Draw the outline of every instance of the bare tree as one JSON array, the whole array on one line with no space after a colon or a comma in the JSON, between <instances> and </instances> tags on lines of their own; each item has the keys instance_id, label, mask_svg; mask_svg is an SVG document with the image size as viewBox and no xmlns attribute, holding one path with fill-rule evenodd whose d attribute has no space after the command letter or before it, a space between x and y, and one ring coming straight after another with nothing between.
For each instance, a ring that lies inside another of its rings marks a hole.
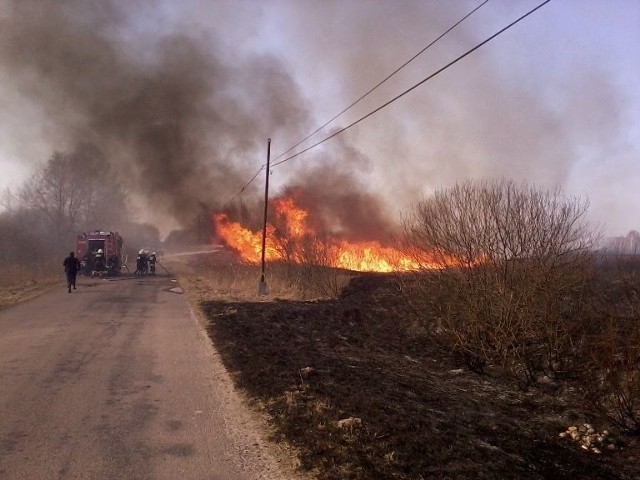
<instances>
[{"instance_id":1,"label":"bare tree","mask_svg":"<svg viewBox=\"0 0 640 480\"><path fill-rule=\"evenodd\" d=\"M564 197L559 191L544 191L532 186L503 180L495 183L478 183L466 182L438 192L417 204L412 216L406 221L406 234L418 261L428 257L430 273L419 277L414 294L419 311L431 312L449 346L462 355L473 366L480 368L487 363L498 363L508 368L528 385L539 372L564 368L563 363L569 358L566 354L571 348L574 325L569 320L581 306L576 292L585 286L597 237L590 229L584 218L589 204L581 199Z\"/></svg>"},{"instance_id":2,"label":"bare tree","mask_svg":"<svg viewBox=\"0 0 640 480\"><path fill-rule=\"evenodd\" d=\"M18 195L22 208L39 214L46 229L49 243L58 248L69 243L75 234L85 229L107 228L121 219L126 218L125 195L111 171L101 152L89 145L82 145L72 153L55 153L24 185Z\"/></svg>"}]
</instances>

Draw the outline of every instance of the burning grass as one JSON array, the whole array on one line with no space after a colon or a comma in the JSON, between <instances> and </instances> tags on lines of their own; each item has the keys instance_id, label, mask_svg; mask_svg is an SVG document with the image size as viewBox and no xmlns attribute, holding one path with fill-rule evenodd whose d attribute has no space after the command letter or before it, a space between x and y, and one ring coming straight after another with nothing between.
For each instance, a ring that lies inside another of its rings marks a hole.
<instances>
[{"instance_id":1,"label":"burning grass","mask_svg":"<svg viewBox=\"0 0 640 480\"><path fill-rule=\"evenodd\" d=\"M640 478L638 443L617 435L616 451L594 454L559 436L570 425L592 422L598 431L610 426L598 424L598 416L570 384L552 382L536 386L524 392L495 370L479 376L463 368L433 341L433 335L413 322L392 275L358 274L338 297L303 301L271 272L272 296L256 300L257 269L248 267L214 267L210 273L211 291L204 284L206 267L201 264L202 270L190 282L200 288L199 298L209 333L236 382L257 408L267 412L274 428L273 439L294 446L303 469L322 480L369 479L623 479ZM286 295L273 295L281 284Z\"/></svg>"},{"instance_id":2,"label":"burning grass","mask_svg":"<svg viewBox=\"0 0 640 480\"><path fill-rule=\"evenodd\" d=\"M427 263L432 263L432 259L424 255L417 259L405 249L397 246L384 245L377 240L361 241L349 241L335 234L329 234L323 229L321 234L308 221L309 212L298 205L295 198L286 196L273 199L273 223L266 224L266 235L265 256L268 261L277 262L294 263L301 265L321 266L356 271L390 272L415 270ZM225 213L219 213L212 216L217 234L223 242L236 252L242 260L252 264L259 264L262 253L262 232L252 230L238 222L231 220Z\"/></svg>"}]
</instances>

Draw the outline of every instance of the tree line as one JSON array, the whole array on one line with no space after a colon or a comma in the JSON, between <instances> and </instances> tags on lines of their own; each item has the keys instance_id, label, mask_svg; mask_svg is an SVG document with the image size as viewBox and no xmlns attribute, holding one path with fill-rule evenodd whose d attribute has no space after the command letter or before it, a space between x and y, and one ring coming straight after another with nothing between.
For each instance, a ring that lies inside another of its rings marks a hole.
<instances>
[{"instance_id":1,"label":"tree line","mask_svg":"<svg viewBox=\"0 0 640 480\"><path fill-rule=\"evenodd\" d=\"M0 216L0 264L5 268L12 266L25 267L32 269L50 269L58 265L63 255L74 249L76 236L81 232L99 230L116 230L130 233L129 241L152 242L159 243L159 232L154 226L137 224L133 221L127 193L103 153L93 145L85 144L70 152L56 152L44 163L15 191L5 191Z\"/></svg>"}]
</instances>

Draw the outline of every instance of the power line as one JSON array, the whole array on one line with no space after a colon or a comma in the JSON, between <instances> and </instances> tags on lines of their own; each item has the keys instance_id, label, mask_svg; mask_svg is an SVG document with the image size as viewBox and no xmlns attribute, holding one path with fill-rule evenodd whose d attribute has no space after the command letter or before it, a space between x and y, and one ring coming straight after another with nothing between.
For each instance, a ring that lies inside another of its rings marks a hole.
<instances>
[{"instance_id":1,"label":"power line","mask_svg":"<svg viewBox=\"0 0 640 480\"><path fill-rule=\"evenodd\" d=\"M248 186L254 181L261 171L263 171L266 165L264 164L260 166L260 167L251 177L238 192L223 205L222 208L223 209L225 208L243 193Z\"/></svg>"},{"instance_id":2,"label":"power line","mask_svg":"<svg viewBox=\"0 0 640 480\"><path fill-rule=\"evenodd\" d=\"M458 21L446 30L422 49L388 75L382 80L341 111L291 147L276 157L274 161L279 159L327 126L360 102L375 90L381 86L441 39L488 2L490 0L485 0L473 9ZM223 209L241 195L245 190L255 179L260 172L267 166L264 163L260 168L244 185L236 194L223 205Z\"/></svg>"},{"instance_id":3,"label":"power line","mask_svg":"<svg viewBox=\"0 0 640 480\"><path fill-rule=\"evenodd\" d=\"M546 0L503 28L472 48L411 87L357 120L310 146L297 153L271 165L275 167L295 158L329 140L333 138L383 109L389 105L412 91L469 55L501 34L515 25L551 1L552 0Z\"/></svg>"},{"instance_id":4,"label":"power line","mask_svg":"<svg viewBox=\"0 0 640 480\"><path fill-rule=\"evenodd\" d=\"M274 161L279 159L304 142L341 116L394 76L405 67L446 35L488 2L490 0L485 0L472 10L417 53L397 68L382 80L337 114L316 129L294 145L276 157Z\"/></svg>"},{"instance_id":5,"label":"power line","mask_svg":"<svg viewBox=\"0 0 640 480\"><path fill-rule=\"evenodd\" d=\"M477 45L411 87L357 120L301 151L284 159L272 164L272 168L280 165L301 155L340 134L376 113L433 78L489 42L527 17L552 0L546 0L489 37ZM490 0L486 0L473 10L437 38L426 47L380 82L366 93L337 115L292 147L275 158L280 158L333 121L363 99L404 67L472 14ZM233 197L224 204L223 209L227 206L245 191L246 188L251 184L266 165L264 163L256 172Z\"/></svg>"}]
</instances>

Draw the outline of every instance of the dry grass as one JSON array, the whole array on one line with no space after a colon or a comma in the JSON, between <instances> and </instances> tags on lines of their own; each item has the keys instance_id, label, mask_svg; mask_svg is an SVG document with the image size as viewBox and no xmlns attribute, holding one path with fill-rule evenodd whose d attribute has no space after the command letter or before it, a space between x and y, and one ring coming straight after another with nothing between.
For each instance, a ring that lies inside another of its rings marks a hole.
<instances>
[{"instance_id":1,"label":"dry grass","mask_svg":"<svg viewBox=\"0 0 640 480\"><path fill-rule=\"evenodd\" d=\"M56 286L58 286L64 283L64 276L60 271L56 272L55 266L49 266L42 268L36 270L21 266L4 266L0 271L0 310L36 297Z\"/></svg>"},{"instance_id":2,"label":"dry grass","mask_svg":"<svg viewBox=\"0 0 640 480\"><path fill-rule=\"evenodd\" d=\"M339 291L348 284L354 274L327 268L317 267L311 271L309 267L283 263L269 265L266 280L268 291L265 295L258 293L261 274L259 266L237 262L232 253L223 251L216 254L201 255L167 258L162 263L176 276L191 298L197 302L214 298L227 301L258 301L265 302L277 300L305 300L335 297Z\"/></svg>"}]
</instances>

